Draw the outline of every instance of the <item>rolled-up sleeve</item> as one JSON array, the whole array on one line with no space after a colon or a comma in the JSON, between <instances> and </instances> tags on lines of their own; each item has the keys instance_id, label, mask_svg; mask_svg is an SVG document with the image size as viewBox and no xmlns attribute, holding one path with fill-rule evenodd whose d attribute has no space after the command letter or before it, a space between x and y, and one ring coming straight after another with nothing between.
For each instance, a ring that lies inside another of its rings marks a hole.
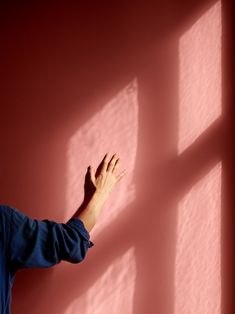
<instances>
[{"instance_id":1,"label":"rolled-up sleeve","mask_svg":"<svg viewBox=\"0 0 235 314\"><path fill-rule=\"evenodd\" d=\"M29 218L29 217L15 208L11 208L10 232L9 255L10 262L15 269L24 268L44 267L42 268L50 267L61 262L61 260L67 261L71 263L79 263L84 259L89 248L94 245L92 241L90 241L90 236L83 223L79 218L72 218L66 223L60 223L50 220L38 220Z\"/></svg>"}]
</instances>

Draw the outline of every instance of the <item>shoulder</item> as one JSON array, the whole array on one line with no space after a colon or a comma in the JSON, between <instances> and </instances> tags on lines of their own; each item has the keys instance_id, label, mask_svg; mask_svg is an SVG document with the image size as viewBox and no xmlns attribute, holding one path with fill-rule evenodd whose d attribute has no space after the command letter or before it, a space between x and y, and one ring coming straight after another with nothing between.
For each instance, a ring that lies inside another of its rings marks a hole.
<instances>
[{"instance_id":1,"label":"shoulder","mask_svg":"<svg viewBox=\"0 0 235 314\"><path fill-rule=\"evenodd\" d=\"M13 206L8 204L0 204L0 218L1 222L7 222L12 223L12 220L14 220L16 215L17 218L18 216L22 219L26 218L24 217L26 216Z\"/></svg>"},{"instance_id":2,"label":"shoulder","mask_svg":"<svg viewBox=\"0 0 235 314\"><path fill-rule=\"evenodd\" d=\"M8 218L8 217L10 218L13 208L11 205L4 204L0 204L0 216L3 218Z\"/></svg>"},{"instance_id":3,"label":"shoulder","mask_svg":"<svg viewBox=\"0 0 235 314\"><path fill-rule=\"evenodd\" d=\"M0 237L3 238L4 238L4 234L8 234L7 233L11 224L12 211L12 207L8 205L2 204L0 204Z\"/></svg>"}]
</instances>

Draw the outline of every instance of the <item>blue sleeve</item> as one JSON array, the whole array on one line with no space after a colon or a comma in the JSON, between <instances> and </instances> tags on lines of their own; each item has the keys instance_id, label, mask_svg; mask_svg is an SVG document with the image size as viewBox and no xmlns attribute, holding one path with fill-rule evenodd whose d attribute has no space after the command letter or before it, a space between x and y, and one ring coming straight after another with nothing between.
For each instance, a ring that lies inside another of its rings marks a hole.
<instances>
[{"instance_id":1,"label":"blue sleeve","mask_svg":"<svg viewBox=\"0 0 235 314\"><path fill-rule=\"evenodd\" d=\"M10 230L9 257L11 265L16 269L23 268L43 267L44 268L53 266L63 260L73 263L79 263L84 259L89 248L93 246L93 243L89 240L90 236L83 223L79 218L72 218L66 223L57 223L51 220L38 220L30 218L15 208L10 207L11 211Z\"/></svg>"}]
</instances>

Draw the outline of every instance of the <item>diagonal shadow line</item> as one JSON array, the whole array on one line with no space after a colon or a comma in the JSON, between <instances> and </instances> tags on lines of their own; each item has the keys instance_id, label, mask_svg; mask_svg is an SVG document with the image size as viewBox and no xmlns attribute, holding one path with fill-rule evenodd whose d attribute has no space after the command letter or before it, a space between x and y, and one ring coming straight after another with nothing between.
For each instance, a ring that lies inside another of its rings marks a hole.
<instances>
[{"instance_id":1,"label":"diagonal shadow line","mask_svg":"<svg viewBox=\"0 0 235 314\"><path fill-rule=\"evenodd\" d=\"M174 192L174 198L180 199L186 192L192 186L206 174L211 167L221 159L223 128L223 122L222 118L218 118L208 129L203 132L197 140L180 155L167 163L165 165L161 171L161 174L165 179L163 190L169 187L170 193ZM83 286L85 290L92 286L94 282L103 274L112 261L124 253L135 243L136 237L134 231L129 229L129 223L133 224L133 218L136 214L136 207L142 207L138 203L138 198L133 202L137 204L135 208L131 202L130 209L126 209L112 222L106 227L103 233L106 236L100 235L96 238L96 243L99 243L99 251L96 252L86 260L85 268L90 269L86 276L86 281ZM159 189L158 193L160 202L168 202L169 195L163 195ZM69 273L74 272L69 266L66 272L66 276L62 279L66 282L70 277ZM173 171L176 175L176 179L172 181L168 179L171 178ZM108 255L107 252L113 252ZM116 250L112 250L114 246ZM97 265L94 269L93 265ZM208 146L211 149L207 150ZM142 227L137 225L136 227Z\"/></svg>"},{"instance_id":2,"label":"diagonal shadow line","mask_svg":"<svg viewBox=\"0 0 235 314\"><path fill-rule=\"evenodd\" d=\"M180 198L187 193L191 186L192 186L199 180L203 178L208 170L208 167L212 168L214 165L216 163L222 159L224 131L224 126L223 119L224 118L220 117L212 123L210 127L205 130L196 140L196 141L181 154L176 158L169 162L169 165L166 165L164 171L164 177L166 173L174 178L169 182L165 182L165 186L169 189L170 193L177 193ZM181 186L178 182L182 182Z\"/></svg>"}]
</instances>

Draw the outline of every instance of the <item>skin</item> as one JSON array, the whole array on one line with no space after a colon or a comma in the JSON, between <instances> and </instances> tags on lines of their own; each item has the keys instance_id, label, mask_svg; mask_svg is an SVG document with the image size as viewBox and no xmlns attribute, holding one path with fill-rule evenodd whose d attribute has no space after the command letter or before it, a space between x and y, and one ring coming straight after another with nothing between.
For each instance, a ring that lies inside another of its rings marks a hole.
<instances>
[{"instance_id":1,"label":"skin","mask_svg":"<svg viewBox=\"0 0 235 314\"><path fill-rule=\"evenodd\" d=\"M120 159L118 157L115 153L110 159L110 155L111 154L107 153L99 165L95 172L93 167L89 166L85 177L84 192L84 200L73 217L78 218L83 221L84 225L88 232L92 230L96 223L101 212L103 205L110 195L112 191L116 185L125 175L127 170L122 171L118 176L116 173L120 163Z\"/></svg>"}]
</instances>

